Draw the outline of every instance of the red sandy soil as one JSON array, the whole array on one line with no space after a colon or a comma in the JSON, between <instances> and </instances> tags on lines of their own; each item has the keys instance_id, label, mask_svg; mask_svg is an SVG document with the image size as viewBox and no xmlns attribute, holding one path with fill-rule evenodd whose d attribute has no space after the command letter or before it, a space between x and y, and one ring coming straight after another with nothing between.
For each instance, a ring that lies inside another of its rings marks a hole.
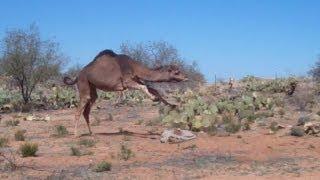
<instances>
[{"instance_id":1,"label":"red sandy soil","mask_svg":"<svg viewBox=\"0 0 320 180\"><path fill-rule=\"evenodd\" d=\"M197 133L198 137L193 140L176 144L164 143L159 142L161 132L166 128L162 126L147 126L149 121L158 117L158 111L156 106L124 106L116 108L104 102L99 102L101 109L94 108L91 118L101 120L100 124L92 127L94 135L88 137L86 123L81 118L80 131L83 135L79 138L73 138L73 121L75 109L35 112L38 115L50 115L51 121L21 121L17 127L6 127L4 122L13 118L17 113L2 114L0 133L10 139L8 148L17 152L22 143L14 140L14 133L18 128L27 130L26 141L38 143L39 149L36 157L23 158L18 153L14 153L18 167L16 171L0 170L0 179L320 179L320 140L314 136L296 137L285 135L286 128L273 135L268 135L268 130L257 126L248 131L241 132L227 137L210 136L204 133ZM64 125L69 130L69 135L60 138L52 136L54 125ZM113 165L111 171L98 173L93 171L94 166L104 160L109 162ZM119 158L121 143L125 145L134 152L134 156L126 161ZM86 147L78 145L79 139L93 139L97 143L92 147ZM78 147L81 152L91 152L81 156L71 156L70 146ZM283 120L287 125L293 124L297 121L289 115L289 119ZM108 119L108 113L113 114L113 120Z\"/></svg>"}]
</instances>

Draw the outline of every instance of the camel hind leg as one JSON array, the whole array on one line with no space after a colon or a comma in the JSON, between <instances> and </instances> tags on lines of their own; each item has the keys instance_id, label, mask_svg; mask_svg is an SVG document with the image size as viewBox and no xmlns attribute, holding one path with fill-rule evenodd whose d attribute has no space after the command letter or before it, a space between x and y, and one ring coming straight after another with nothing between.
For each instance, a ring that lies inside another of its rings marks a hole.
<instances>
[{"instance_id":1,"label":"camel hind leg","mask_svg":"<svg viewBox=\"0 0 320 180\"><path fill-rule=\"evenodd\" d=\"M97 98L98 97L97 92L95 87L91 85L90 88L90 98L88 102L86 103L83 113L83 115L86 121L90 136L92 134L92 130L91 129L89 117L91 109Z\"/></svg>"},{"instance_id":2,"label":"camel hind leg","mask_svg":"<svg viewBox=\"0 0 320 180\"><path fill-rule=\"evenodd\" d=\"M80 101L79 106L76 112L74 123L75 124L74 131L74 136L77 137L78 135L78 125L81 118L81 114L83 113L86 108L89 101L89 99L87 98L81 98Z\"/></svg>"},{"instance_id":3,"label":"camel hind leg","mask_svg":"<svg viewBox=\"0 0 320 180\"><path fill-rule=\"evenodd\" d=\"M74 136L77 137L78 135L78 126L81 116L81 115L87 107L89 105L87 105L90 101L91 98L90 93L90 87L89 82L85 81L78 81L78 85L79 97L80 99L78 109L76 110L74 122L75 125L74 130Z\"/></svg>"}]
</instances>

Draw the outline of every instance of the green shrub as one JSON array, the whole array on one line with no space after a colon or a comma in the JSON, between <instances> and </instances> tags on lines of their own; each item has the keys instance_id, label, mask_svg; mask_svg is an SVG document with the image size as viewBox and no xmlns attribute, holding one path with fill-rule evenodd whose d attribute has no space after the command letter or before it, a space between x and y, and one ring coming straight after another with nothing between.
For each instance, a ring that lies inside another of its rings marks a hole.
<instances>
[{"instance_id":1,"label":"green shrub","mask_svg":"<svg viewBox=\"0 0 320 180\"><path fill-rule=\"evenodd\" d=\"M142 92L138 90L133 90L135 91L128 91L124 92L124 98L123 100L125 104L127 104L131 102L132 103L136 103L140 104L142 103L145 98L146 100L146 95Z\"/></svg>"},{"instance_id":2,"label":"green shrub","mask_svg":"<svg viewBox=\"0 0 320 180\"><path fill-rule=\"evenodd\" d=\"M127 146L122 144L121 147L119 155L120 159L122 159L126 161L132 157L134 157L134 154L132 150L127 147Z\"/></svg>"},{"instance_id":3,"label":"green shrub","mask_svg":"<svg viewBox=\"0 0 320 180\"><path fill-rule=\"evenodd\" d=\"M114 92L110 92L100 91L98 93L99 98L107 100L115 100L116 98L116 94Z\"/></svg>"},{"instance_id":4,"label":"green shrub","mask_svg":"<svg viewBox=\"0 0 320 180\"><path fill-rule=\"evenodd\" d=\"M81 156L81 153L79 149L75 147L72 146L70 149L71 153L71 156Z\"/></svg>"},{"instance_id":5,"label":"green shrub","mask_svg":"<svg viewBox=\"0 0 320 180\"><path fill-rule=\"evenodd\" d=\"M77 106L78 102L76 96L76 92L73 90L75 89L69 88L56 87L52 88L52 93L49 98L49 101L53 107L54 108L56 109L68 107L69 108L75 106Z\"/></svg>"},{"instance_id":6,"label":"green shrub","mask_svg":"<svg viewBox=\"0 0 320 180\"><path fill-rule=\"evenodd\" d=\"M239 119L246 119L252 122L257 118L254 113L254 111L250 110L242 110L244 111L240 111L239 114Z\"/></svg>"},{"instance_id":7,"label":"green shrub","mask_svg":"<svg viewBox=\"0 0 320 180\"><path fill-rule=\"evenodd\" d=\"M271 131L272 129L273 132L277 132L279 130L278 125L278 123L273 121L273 123L272 121L269 127Z\"/></svg>"},{"instance_id":8,"label":"green shrub","mask_svg":"<svg viewBox=\"0 0 320 180\"><path fill-rule=\"evenodd\" d=\"M93 170L93 171L98 172L110 171L112 166L111 163L105 161L101 161L103 162L98 163Z\"/></svg>"},{"instance_id":9,"label":"green shrub","mask_svg":"<svg viewBox=\"0 0 320 180\"><path fill-rule=\"evenodd\" d=\"M55 128L55 134L53 134L57 137L63 137L67 135L69 133L65 126L61 125L56 125Z\"/></svg>"},{"instance_id":10,"label":"green shrub","mask_svg":"<svg viewBox=\"0 0 320 180\"><path fill-rule=\"evenodd\" d=\"M258 96L255 101L254 104L255 109L258 110L267 109L271 110L274 107L275 103L273 98L261 96Z\"/></svg>"},{"instance_id":11,"label":"green shrub","mask_svg":"<svg viewBox=\"0 0 320 180\"><path fill-rule=\"evenodd\" d=\"M306 125L304 124L311 121L311 120L310 116L302 116L298 118L297 126L301 126Z\"/></svg>"},{"instance_id":12,"label":"green shrub","mask_svg":"<svg viewBox=\"0 0 320 180\"><path fill-rule=\"evenodd\" d=\"M73 156L81 156L88 155L92 155L95 154L91 151L87 151L85 150L83 151L81 150L77 147L74 146L70 147L70 155Z\"/></svg>"},{"instance_id":13,"label":"green shrub","mask_svg":"<svg viewBox=\"0 0 320 180\"><path fill-rule=\"evenodd\" d=\"M19 120L9 120L5 122L7 127L12 126L18 126L20 122Z\"/></svg>"},{"instance_id":14,"label":"green shrub","mask_svg":"<svg viewBox=\"0 0 320 180\"><path fill-rule=\"evenodd\" d=\"M234 123L231 123L227 124L227 125L225 129L226 131L230 133L234 133L238 132L241 128L241 125L239 124Z\"/></svg>"},{"instance_id":15,"label":"green shrub","mask_svg":"<svg viewBox=\"0 0 320 180\"><path fill-rule=\"evenodd\" d=\"M224 124L228 124L233 122L235 117L232 113L226 113L222 115L222 119Z\"/></svg>"},{"instance_id":16,"label":"green shrub","mask_svg":"<svg viewBox=\"0 0 320 180\"><path fill-rule=\"evenodd\" d=\"M242 125L242 129L243 131L247 131L251 129L250 124L250 122L248 121L244 122Z\"/></svg>"},{"instance_id":17,"label":"green shrub","mask_svg":"<svg viewBox=\"0 0 320 180\"><path fill-rule=\"evenodd\" d=\"M79 141L79 145L82 145L88 147L93 147L94 146L96 142L94 140L88 139L82 139Z\"/></svg>"},{"instance_id":18,"label":"green shrub","mask_svg":"<svg viewBox=\"0 0 320 180\"><path fill-rule=\"evenodd\" d=\"M294 136L301 137L305 135L305 131L304 131L303 127L298 126L294 126L291 128L290 135Z\"/></svg>"},{"instance_id":19,"label":"green shrub","mask_svg":"<svg viewBox=\"0 0 320 180\"><path fill-rule=\"evenodd\" d=\"M27 142L23 144L22 144L19 149L21 154L22 154L22 157L35 157L36 155L37 150L38 152L38 145L34 143L31 143Z\"/></svg>"},{"instance_id":20,"label":"green shrub","mask_svg":"<svg viewBox=\"0 0 320 180\"><path fill-rule=\"evenodd\" d=\"M285 101L284 103L283 97L282 97L279 95L273 95L272 99L273 99L274 104L278 107L282 107L282 109L285 105Z\"/></svg>"},{"instance_id":21,"label":"green shrub","mask_svg":"<svg viewBox=\"0 0 320 180\"><path fill-rule=\"evenodd\" d=\"M212 125L205 129L205 131L211 136L212 136L216 135L217 131L217 130L216 126Z\"/></svg>"},{"instance_id":22,"label":"green shrub","mask_svg":"<svg viewBox=\"0 0 320 180\"><path fill-rule=\"evenodd\" d=\"M284 116L285 114L285 110L282 108L280 108L278 112L278 113L280 116Z\"/></svg>"},{"instance_id":23,"label":"green shrub","mask_svg":"<svg viewBox=\"0 0 320 180\"><path fill-rule=\"evenodd\" d=\"M246 91L256 91L274 93L280 93L287 92L291 85L295 83L297 83L297 81L295 78L291 77L286 79L287 78L278 78L271 80L263 80L252 76L247 76L249 77L245 77L242 81L243 82L246 84Z\"/></svg>"},{"instance_id":24,"label":"green shrub","mask_svg":"<svg viewBox=\"0 0 320 180\"><path fill-rule=\"evenodd\" d=\"M256 81L260 80L256 77L251 75L248 75L244 77L239 81L245 83Z\"/></svg>"},{"instance_id":25,"label":"green shrub","mask_svg":"<svg viewBox=\"0 0 320 180\"><path fill-rule=\"evenodd\" d=\"M10 91L3 89L5 88L0 88L0 106L1 106L10 102L10 99L11 95Z\"/></svg>"},{"instance_id":26,"label":"green shrub","mask_svg":"<svg viewBox=\"0 0 320 180\"><path fill-rule=\"evenodd\" d=\"M263 118L274 117L274 112L270 111L264 111L260 112L257 112L256 115L257 118Z\"/></svg>"},{"instance_id":27,"label":"green shrub","mask_svg":"<svg viewBox=\"0 0 320 180\"><path fill-rule=\"evenodd\" d=\"M5 147L7 147L9 141L8 138L4 137L0 137L0 148Z\"/></svg>"},{"instance_id":28,"label":"green shrub","mask_svg":"<svg viewBox=\"0 0 320 180\"><path fill-rule=\"evenodd\" d=\"M16 131L14 137L15 135L15 140L18 141L24 141L25 140L25 136L24 136L26 132L25 130L18 130Z\"/></svg>"},{"instance_id":29,"label":"green shrub","mask_svg":"<svg viewBox=\"0 0 320 180\"><path fill-rule=\"evenodd\" d=\"M228 100L219 100L221 101L217 102L216 107L217 105L218 112L222 114L222 113L227 112L231 113L235 113L237 108L236 107L234 101ZM238 107L240 106L239 104Z\"/></svg>"}]
</instances>

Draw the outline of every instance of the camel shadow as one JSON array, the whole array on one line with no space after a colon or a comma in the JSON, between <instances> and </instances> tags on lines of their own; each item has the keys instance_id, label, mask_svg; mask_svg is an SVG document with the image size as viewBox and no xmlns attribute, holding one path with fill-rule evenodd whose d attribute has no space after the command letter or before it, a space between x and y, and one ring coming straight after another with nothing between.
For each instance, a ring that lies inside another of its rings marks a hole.
<instances>
[{"instance_id":1,"label":"camel shadow","mask_svg":"<svg viewBox=\"0 0 320 180\"><path fill-rule=\"evenodd\" d=\"M136 137L145 138L154 139L158 139L159 135L160 137L161 135L162 134L150 132L146 133L141 133L133 132L125 130L117 132L103 133L95 133L92 135L97 136L116 136L123 135ZM80 135L80 137L89 136L91 135L88 133Z\"/></svg>"}]
</instances>

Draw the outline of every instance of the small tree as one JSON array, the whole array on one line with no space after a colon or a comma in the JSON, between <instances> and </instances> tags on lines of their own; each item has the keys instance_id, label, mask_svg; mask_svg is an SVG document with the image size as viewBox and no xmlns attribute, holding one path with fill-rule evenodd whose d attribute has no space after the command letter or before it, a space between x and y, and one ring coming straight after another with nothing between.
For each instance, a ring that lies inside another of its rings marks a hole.
<instances>
[{"instance_id":1,"label":"small tree","mask_svg":"<svg viewBox=\"0 0 320 180\"><path fill-rule=\"evenodd\" d=\"M157 67L157 66L173 64L178 65L184 73L186 73L191 83L202 83L206 81L203 75L199 70L196 62L195 61L191 64L187 64L185 60L181 58L177 49L172 45L165 41L154 41L154 42L131 44L127 42L121 44L120 49L121 53L128 55L134 59L139 61L151 68Z\"/></svg>"},{"instance_id":2,"label":"small tree","mask_svg":"<svg viewBox=\"0 0 320 180\"><path fill-rule=\"evenodd\" d=\"M142 63L150 67L152 66L152 60L148 51L143 43L133 44L128 43L130 42L125 42L120 45L120 49L121 53L125 54L131 57L136 60L138 60Z\"/></svg>"},{"instance_id":3,"label":"small tree","mask_svg":"<svg viewBox=\"0 0 320 180\"><path fill-rule=\"evenodd\" d=\"M3 73L8 76L12 76L14 80L18 83L24 103L30 102L31 98L31 94L35 88L37 84L47 81L50 78L59 74L61 65L63 58L62 54L59 53L58 48L58 44L52 41L48 40L42 40L39 33L38 29L35 25L31 25L28 29L19 29L7 31L2 43L3 53L0 64L2 68Z\"/></svg>"},{"instance_id":4,"label":"small tree","mask_svg":"<svg viewBox=\"0 0 320 180\"><path fill-rule=\"evenodd\" d=\"M314 79L315 80L319 82L320 82L320 56L319 59L312 68L309 72L309 73Z\"/></svg>"},{"instance_id":5,"label":"small tree","mask_svg":"<svg viewBox=\"0 0 320 180\"><path fill-rule=\"evenodd\" d=\"M76 64L72 66L63 74L66 76L72 77L76 77L80 71L81 71L83 67L79 64Z\"/></svg>"}]
</instances>

